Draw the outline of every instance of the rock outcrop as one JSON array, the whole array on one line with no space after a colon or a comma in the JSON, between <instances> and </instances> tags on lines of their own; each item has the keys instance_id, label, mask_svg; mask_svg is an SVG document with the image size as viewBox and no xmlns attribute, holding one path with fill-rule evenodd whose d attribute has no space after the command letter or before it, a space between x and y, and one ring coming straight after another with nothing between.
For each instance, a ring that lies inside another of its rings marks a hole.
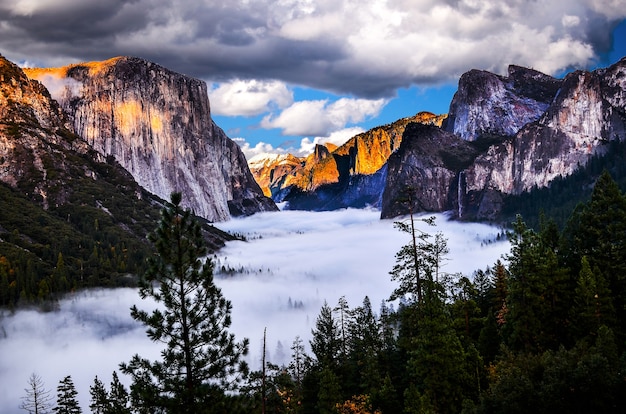
<instances>
[{"instance_id":1,"label":"rock outcrop","mask_svg":"<svg viewBox=\"0 0 626 414\"><path fill-rule=\"evenodd\" d=\"M27 75L39 80L49 88L67 114L75 132L102 155L112 157L131 173L137 182L149 191L165 199L174 191L182 191L185 204L201 216L211 221L221 221L229 219L231 215L246 215L259 211L276 210L275 204L264 195L250 173L241 150L212 120L205 82L170 71L156 64L132 57L119 57L101 62L82 63L61 68L26 70Z\"/></svg>"},{"instance_id":2,"label":"rock outcrop","mask_svg":"<svg viewBox=\"0 0 626 414\"><path fill-rule=\"evenodd\" d=\"M104 251L117 245L133 246L147 250L146 234L154 229L163 201L142 188L113 158L103 156L73 132L71 122L43 84L27 77L22 69L0 55L0 186L11 188L11 198L29 207L18 214L0 214L0 238L5 245L14 243L27 256L31 255L39 260L56 262L56 254L63 252L68 267L76 267L85 248L91 244L101 246ZM201 221L202 230L209 249L217 249L233 237ZM63 222L65 234L59 229L58 240L38 240L42 233L37 226L51 226L56 219ZM90 239L93 228L99 228L97 240ZM29 227L30 234L20 234L24 227ZM12 233L12 237L5 237L4 232Z\"/></svg>"},{"instance_id":3,"label":"rock outcrop","mask_svg":"<svg viewBox=\"0 0 626 414\"><path fill-rule=\"evenodd\" d=\"M71 177L70 172L74 167L68 157L68 153L88 154L91 148L70 131L71 126L58 105L50 96L47 89L39 82L30 80L19 67L0 56L0 181L22 192L30 199L38 202L46 209L51 205L63 204L67 198L68 189L63 188L64 181ZM89 176L95 173L87 168L82 174ZM92 151L99 161L104 161L104 157L99 157Z\"/></svg>"},{"instance_id":4,"label":"rock outcrop","mask_svg":"<svg viewBox=\"0 0 626 414\"><path fill-rule=\"evenodd\" d=\"M459 171L470 165L478 154L477 149L469 142L449 132L435 126L415 123L407 125L399 150L391 155L388 161L388 171L382 198L381 218L389 218L406 214L411 211L416 212L438 212L458 208L458 199L455 195L455 190L459 182Z\"/></svg>"},{"instance_id":5,"label":"rock outcrop","mask_svg":"<svg viewBox=\"0 0 626 414\"><path fill-rule=\"evenodd\" d=\"M536 71L517 66L510 65L507 78L486 71L472 70L462 75L459 81L459 87L452 100L448 116L443 125L444 129L470 141L475 140L482 135L501 135L510 136L514 135L525 125L538 119L546 110L558 92L561 81Z\"/></svg>"},{"instance_id":6,"label":"rock outcrop","mask_svg":"<svg viewBox=\"0 0 626 414\"><path fill-rule=\"evenodd\" d=\"M389 161L389 170L382 206L382 217L391 217L412 211L431 211L454 210L461 218L484 219L495 219L500 211L504 197L547 186L558 177L566 177L588 162L592 156L605 154L610 141L626 141L626 57L611 67L590 72L579 71L568 74L561 82L533 71L513 67L507 79L483 72L472 71L461 78L458 92L451 105L451 114L444 126L445 132L456 136L444 135L429 129L410 127L404 132L412 137ZM396 203L400 193L408 185L417 189L411 206ZM465 154L455 150L448 151L456 147L464 148ZM442 143L440 149L430 143L435 141ZM450 153L443 158L437 158L442 151ZM405 135L403 144L410 136Z\"/></svg>"}]
</instances>

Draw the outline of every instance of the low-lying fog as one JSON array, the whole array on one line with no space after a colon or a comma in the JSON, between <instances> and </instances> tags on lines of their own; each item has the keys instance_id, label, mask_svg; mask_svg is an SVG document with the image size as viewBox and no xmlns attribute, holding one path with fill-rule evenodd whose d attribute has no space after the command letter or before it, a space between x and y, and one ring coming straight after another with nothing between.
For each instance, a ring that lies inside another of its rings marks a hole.
<instances>
[{"instance_id":1,"label":"low-lying fog","mask_svg":"<svg viewBox=\"0 0 626 414\"><path fill-rule=\"evenodd\" d=\"M231 330L238 340L250 338L249 363L256 370L260 365L263 330L267 327L267 346L270 362L279 363L288 362L293 341L298 334L307 344L323 301L334 307L341 296L345 296L351 308L361 305L365 296L369 296L375 312L395 287L388 274L395 263L395 253L409 241L408 235L395 230L392 220L380 220L378 210L348 210L320 213L287 211L260 214L219 224L219 228L246 236L247 242L231 242L216 256L216 282L233 305ZM158 358L161 345L151 343L145 336L143 327L130 319L129 308L136 303L142 309L151 310L151 302L141 300L134 289L97 290L79 292L61 301L57 312L43 313L32 310L21 310L11 314L4 312L0 317L0 413L17 413L31 373L38 373L55 401L58 382L67 375L72 375L84 413L89 411L89 389L96 375L108 386L113 372L120 362L127 361L136 353L151 359ZM471 275L473 271L491 266L509 250L508 242L494 242L501 229L485 225L447 221L446 216L438 214L435 228L421 224L420 228L431 233L442 232L447 239L450 253L443 271ZM122 381L127 383L127 377L120 375Z\"/></svg>"}]
</instances>

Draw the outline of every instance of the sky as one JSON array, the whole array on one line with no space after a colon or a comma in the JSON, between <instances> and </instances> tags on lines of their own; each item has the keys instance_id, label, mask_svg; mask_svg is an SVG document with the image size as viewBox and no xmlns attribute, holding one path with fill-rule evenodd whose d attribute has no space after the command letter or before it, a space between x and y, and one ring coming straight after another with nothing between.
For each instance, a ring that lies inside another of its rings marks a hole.
<instances>
[{"instance_id":1,"label":"sky","mask_svg":"<svg viewBox=\"0 0 626 414\"><path fill-rule=\"evenodd\" d=\"M0 0L0 54L21 66L51 67L124 55L137 56L207 82L212 113L217 124L242 147L248 159L261 152L307 154L317 143L332 142L339 145L359 132L423 111L446 113L461 74L471 69L482 69L505 75L509 64L527 66L558 77L572 70L605 67L626 55L626 0L209 0L186 2L171 0Z\"/></svg>"},{"instance_id":2,"label":"sky","mask_svg":"<svg viewBox=\"0 0 626 414\"><path fill-rule=\"evenodd\" d=\"M247 337L250 341L250 351L247 359L252 369L260 369L263 331L267 327L268 361L277 364L288 364L293 342L298 335L310 354L309 339L324 300L333 308L343 295L351 308L362 305L365 295L369 297L374 312L379 313L381 303L388 298L396 286L389 274L395 263L395 254L402 245L409 243L408 235L395 229L391 220L380 220L378 210L349 210L330 212L312 212L290 211L262 213L249 217L218 224L222 229L247 235L248 242L229 242L214 260L218 268L222 266L240 269L239 273L229 277L217 276L215 282L232 305L232 325L230 329L238 342ZM0 311L0 414L17 414L22 412L18 407L31 373L39 375L55 400L58 381L71 374L84 412L89 412L89 389L96 375L108 387L113 373L121 362L128 362L135 353L151 360L158 359L162 345L149 342L143 327L131 319L129 309L134 304L146 312L154 309L154 302L140 299L136 289L84 290L59 302L59 311L46 313L23 309L14 312ZM420 225L420 229L431 233L440 232L448 239L449 254L442 271L470 276L473 271L491 266L509 250L508 241L494 242L501 230L484 224L447 221L445 214L438 214L435 227ZM120 373L120 380L128 385L128 377Z\"/></svg>"}]
</instances>

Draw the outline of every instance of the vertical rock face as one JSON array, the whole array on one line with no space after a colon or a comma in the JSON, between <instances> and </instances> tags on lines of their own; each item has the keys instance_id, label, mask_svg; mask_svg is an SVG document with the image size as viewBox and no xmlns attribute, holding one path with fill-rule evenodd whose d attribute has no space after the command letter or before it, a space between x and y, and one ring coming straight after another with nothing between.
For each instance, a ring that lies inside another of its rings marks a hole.
<instances>
[{"instance_id":1,"label":"vertical rock face","mask_svg":"<svg viewBox=\"0 0 626 414\"><path fill-rule=\"evenodd\" d=\"M185 202L195 213L212 221L227 220L230 216L276 209L274 203L265 197L251 175L241 150L212 122L206 86L204 82L168 70L158 65L137 58L122 57L100 62L84 63L56 69L38 69L26 71L29 76L40 80L47 85L68 115L76 133L103 155L112 157L128 170L142 187L167 200L171 192L178 191L183 193Z\"/></svg>"},{"instance_id":2,"label":"vertical rock face","mask_svg":"<svg viewBox=\"0 0 626 414\"><path fill-rule=\"evenodd\" d=\"M579 166L584 165L595 154L603 154L606 150L606 143L612 140L626 140L626 59L607 69L590 72L579 71L569 74L564 80L557 96L541 117L535 122L527 124L511 140L490 149L484 154L478 157L468 172L468 191L495 190L505 194L519 194L534 187L544 187L557 177L571 175Z\"/></svg>"},{"instance_id":3,"label":"vertical rock face","mask_svg":"<svg viewBox=\"0 0 626 414\"><path fill-rule=\"evenodd\" d=\"M399 149L391 155L387 163L388 171L382 197L381 218L388 218L406 214L411 211L418 212L436 212L455 209L458 205L454 190L458 184L459 171L472 162L477 153L472 144L452 134L435 126L414 123L407 126Z\"/></svg>"},{"instance_id":4,"label":"vertical rock face","mask_svg":"<svg viewBox=\"0 0 626 414\"><path fill-rule=\"evenodd\" d=\"M387 181L382 204L382 217L391 217L409 212L408 207L398 204L402 189L408 186L414 189L413 211L433 211L452 210L467 218L495 219L500 211L505 195L518 195L533 188L548 186L555 178L569 176L594 155L603 155L607 150L607 143L613 140L626 141L626 58L608 68L589 72L578 71L567 75L564 80L558 81L534 71L512 66L506 79L486 72L472 71L462 77L456 94L451 105L450 115L444 126L447 135L428 129L411 127L406 130L401 147L389 160ZM465 153L451 150L455 148L464 148ZM441 147L437 148L432 142L439 142ZM466 143L455 142L454 138Z\"/></svg>"},{"instance_id":5,"label":"vertical rock face","mask_svg":"<svg viewBox=\"0 0 626 414\"><path fill-rule=\"evenodd\" d=\"M561 81L536 71L516 66L510 66L508 76L504 77L485 71L473 70L466 73L461 76L458 89L451 103L448 117L444 123L443 128L466 140L472 141L485 134L511 136L515 134L525 125L538 119L546 110L559 89Z\"/></svg>"}]
</instances>

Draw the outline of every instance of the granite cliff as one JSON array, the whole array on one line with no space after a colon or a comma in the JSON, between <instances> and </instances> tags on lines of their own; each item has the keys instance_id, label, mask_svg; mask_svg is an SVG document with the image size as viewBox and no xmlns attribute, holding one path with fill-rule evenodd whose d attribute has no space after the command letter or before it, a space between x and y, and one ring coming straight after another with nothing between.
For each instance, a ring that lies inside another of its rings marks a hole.
<instances>
[{"instance_id":1,"label":"granite cliff","mask_svg":"<svg viewBox=\"0 0 626 414\"><path fill-rule=\"evenodd\" d=\"M4 273L1 306L40 303L68 291L90 286L119 286L133 284L136 276L145 270L145 261L154 251L145 238L158 222L163 200L142 188L125 169L111 157L105 157L72 131L73 126L65 113L41 83L26 76L22 69L0 55L0 258ZM210 225L206 220L198 218L209 249L215 250L234 238Z\"/></svg>"},{"instance_id":2,"label":"granite cliff","mask_svg":"<svg viewBox=\"0 0 626 414\"><path fill-rule=\"evenodd\" d=\"M392 217L412 211L455 211L457 217L472 219L496 219L502 207L503 198L508 195L519 195L534 188L547 187L556 178L569 176L595 156L602 156L608 149L608 142L626 140L626 57L611 67L590 72L578 71L569 74L560 81L528 69L512 66L506 78L480 71L471 71L461 77L458 90L451 105L449 118L445 122L442 130L406 128L403 144L390 160L382 206L381 217ZM415 189L412 206L397 202L398 196L407 186ZM420 180L404 172L411 169L419 171ZM453 148L467 146L468 142L471 146L460 153ZM424 144L437 140L441 145Z\"/></svg>"},{"instance_id":3,"label":"granite cliff","mask_svg":"<svg viewBox=\"0 0 626 414\"><path fill-rule=\"evenodd\" d=\"M141 186L160 197L167 199L172 191L183 192L186 206L192 208L199 215L211 221L222 221L234 216L251 214L260 211L276 210L275 204L265 196L251 174L241 150L212 120L205 82L170 71L156 64L134 57L118 57L106 61L76 64L61 68L25 70L28 76L39 80L48 87L65 112L74 132L104 157L111 157L127 170Z\"/></svg>"}]
</instances>

